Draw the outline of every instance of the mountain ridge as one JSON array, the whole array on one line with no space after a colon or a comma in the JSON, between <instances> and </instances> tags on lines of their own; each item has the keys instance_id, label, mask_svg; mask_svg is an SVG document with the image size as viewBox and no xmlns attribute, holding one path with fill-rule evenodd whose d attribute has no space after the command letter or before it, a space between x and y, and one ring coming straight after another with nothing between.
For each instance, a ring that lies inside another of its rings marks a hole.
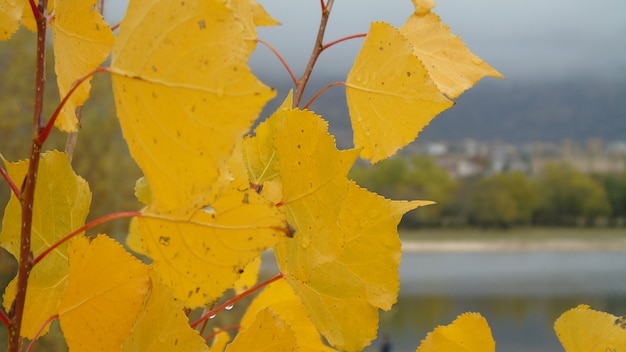
<instances>
[{"instance_id":1,"label":"mountain ridge","mask_svg":"<svg viewBox=\"0 0 626 352\"><path fill-rule=\"evenodd\" d=\"M626 140L626 99L622 98L626 90L626 80L605 81L581 78L573 78L568 80L538 82L485 79L457 99L455 106L436 117L419 135L419 141L460 141L464 139L475 139L483 141L504 141L511 144L522 144L532 142L557 142L567 139L582 141L592 138L601 138L605 140ZM311 109L324 117L329 121L331 133L335 134L339 146L348 147L352 146L350 122L345 101L345 89L334 87L323 94L311 105ZM335 77L325 77L311 81L304 101L328 83L342 80ZM282 98L278 98L267 105L264 115L267 115L277 107ZM275 86L279 92L279 97L285 96L291 87L283 86Z\"/></svg>"}]
</instances>

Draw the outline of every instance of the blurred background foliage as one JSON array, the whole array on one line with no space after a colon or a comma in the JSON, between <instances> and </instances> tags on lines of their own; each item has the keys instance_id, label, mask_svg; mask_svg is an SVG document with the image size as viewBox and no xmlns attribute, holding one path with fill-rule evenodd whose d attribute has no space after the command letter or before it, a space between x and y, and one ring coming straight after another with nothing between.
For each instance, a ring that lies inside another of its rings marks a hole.
<instances>
[{"instance_id":1,"label":"blurred background foliage","mask_svg":"<svg viewBox=\"0 0 626 352\"><path fill-rule=\"evenodd\" d=\"M141 174L138 168L130 157L116 117L110 78L107 74L97 74L92 81L91 96L82 110L82 116L72 161L76 173L88 181L93 194L91 209L88 221L113 212L137 210L141 207L134 195L134 184ZM3 72L3 78L0 82L0 89L4 94L0 95L0 152L8 161L16 161L28 158L30 151L34 83L35 77L35 53L36 37L34 33L22 29L9 41L0 45L0 67ZM60 101L54 73L53 50L51 45L46 57L48 78L46 84L44 118L48 120ZM93 230L124 240L129 221L116 220L99 226ZM68 134L54 130L43 149L65 150ZM0 187L0 214L4 214L4 208L9 198L9 189L4 183ZM19 185L22 180L13 180Z\"/></svg>"},{"instance_id":2,"label":"blurred background foliage","mask_svg":"<svg viewBox=\"0 0 626 352\"><path fill-rule=\"evenodd\" d=\"M518 225L559 226L624 226L626 222L626 172L591 175L584 174L565 163L548 164L544 171L538 177L533 178L519 171L483 175L471 178L451 179L444 169L438 167L429 157L401 154L372 166L363 163L355 166L349 176L360 185L393 199L418 199L433 200L438 203L406 214L401 225L406 227L441 226L472 226L505 228Z\"/></svg>"}]
</instances>

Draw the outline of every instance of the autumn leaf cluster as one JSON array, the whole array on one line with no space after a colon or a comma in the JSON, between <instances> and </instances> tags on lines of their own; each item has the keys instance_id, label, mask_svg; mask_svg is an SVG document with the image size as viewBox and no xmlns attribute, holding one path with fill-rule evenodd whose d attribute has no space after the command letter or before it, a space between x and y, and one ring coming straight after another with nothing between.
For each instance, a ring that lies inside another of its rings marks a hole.
<instances>
[{"instance_id":1,"label":"autumn leaf cluster","mask_svg":"<svg viewBox=\"0 0 626 352\"><path fill-rule=\"evenodd\" d=\"M435 2L414 0L416 10L400 29L379 21L372 24L344 84L354 135L354 149L338 150L325 120L311 111L299 108L290 94L276 111L250 131L265 104L277 94L253 75L247 63L257 44L256 27L279 24L255 0L131 0L116 35L97 10L96 0L50 0L43 19L51 29L57 81L62 100L50 121L62 132L74 133L80 130L76 111L89 97L91 75L106 71L112 78L117 115L131 155L145 176L136 182L136 195L145 207L133 215L126 247L103 234L88 236L84 234L91 198L88 183L74 172L66 153L51 150L40 154L32 212L28 282L20 336L35 341L57 318L71 351L140 351L361 350L376 338L379 309L390 310L398 298L401 246L396 227L404 213L431 201L391 201L358 186L346 176L358 157L377 163L411 142L434 117L454 104L453 100L485 76L502 76L470 51L431 10ZM460 316L451 326L434 329L417 351L454 350L487 351L496 349L488 325L480 315L473 313ZM261 288L246 312L233 339L224 329L213 334L210 348L200 333L202 323L223 306L218 304L233 290L235 300ZM0 244L19 260L24 238L23 201L16 186L3 218ZM36 3L24 0L0 0L0 39L7 41L20 25L34 30ZM557 321L557 331L568 351L576 351L577 322L592 310L581 308ZM255 286L263 252L271 248L280 272L274 279ZM27 176L30 161L4 161L6 183L17 185ZM12 328L14 299L21 291L17 278L9 284L3 297L3 323ZM204 308L206 315L191 323L188 312ZM623 337L616 337L605 346L623 346ZM323 14L328 15L333 1L321 2ZM606 328L620 331L601 316ZM45 143L45 131L35 141ZM109 56L110 64L100 67Z\"/></svg>"}]
</instances>

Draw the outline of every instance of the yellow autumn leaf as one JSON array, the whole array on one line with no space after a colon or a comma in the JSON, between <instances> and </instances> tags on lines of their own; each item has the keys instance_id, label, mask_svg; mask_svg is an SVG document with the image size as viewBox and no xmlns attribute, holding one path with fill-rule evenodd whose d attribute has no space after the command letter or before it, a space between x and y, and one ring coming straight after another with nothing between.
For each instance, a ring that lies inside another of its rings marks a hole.
<instances>
[{"instance_id":1,"label":"yellow autumn leaf","mask_svg":"<svg viewBox=\"0 0 626 352\"><path fill-rule=\"evenodd\" d=\"M250 0L252 7L253 17L254 23L258 26L273 26L278 25L281 23L275 19L264 9L262 5L255 0Z\"/></svg>"},{"instance_id":2,"label":"yellow autumn leaf","mask_svg":"<svg viewBox=\"0 0 626 352\"><path fill-rule=\"evenodd\" d=\"M334 139L327 131L328 124L313 112L288 109L280 109L255 130L256 135L246 140L248 160L252 175L263 175L256 170L262 170L272 164L272 177L257 177L265 181L263 185L280 182L281 202L289 224L294 228L293 238L280 238L275 248L276 257L281 271L302 302L313 323L332 345L341 349L360 350L376 336L379 308L389 309L396 299L399 286L398 273L401 246L397 233L397 225L403 213L427 202L392 202L360 188L347 179L347 173L357 156L358 150L337 151ZM355 327L353 318L356 311L359 315L359 326ZM354 212L364 215L355 219Z\"/></svg>"},{"instance_id":3,"label":"yellow autumn leaf","mask_svg":"<svg viewBox=\"0 0 626 352\"><path fill-rule=\"evenodd\" d=\"M241 330L230 345L226 348L225 352L244 351L270 351L274 352L291 351L295 351L299 350L295 334L288 323L283 320L273 311L269 307L257 313L253 323L246 328Z\"/></svg>"},{"instance_id":4,"label":"yellow autumn leaf","mask_svg":"<svg viewBox=\"0 0 626 352\"><path fill-rule=\"evenodd\" d=\"M122 351L122 346L144 306L145 301L151 287L147 267L127 252L119 243L104 235L100 235L92 239L82 237L74 240L69 248L69 277L66 291L59 308L59 320L66 341L71 351L109 352Z\"/></svg>"},{"instance_id":5,"label":"yellow autumn leaf","mask_svg":"<svg viewBox=\"0 0 626 352\"><path fill-rule=\"evenodd\" d=\"M430 11L436 4L437 3L433 0L412 0L413 3L415 7L415 13L419 15L426 14L424 13L430 12Z\"/></svg>"},{"instance_id":6,"label":"yellow autumn leaf","mask_svg":"<svg viewBox=\"0 0 626 352\"><path fill-rule=\"evenodd\" d=\"M306 312L299 298L295 294L289 285L285 280L278 280L265 288L254 300L248 307L240 322L241 327L244 329L253 324L257 314L259 312L267 307L271 308L278 316L290 325L294 332L300 350L311 351L334 351L333 349L325 345L322 341L319 333L308 317Z\"/></svg>"},{"instance_id":7,"label":"yellow autumn leaf","mask_svg":"<svg viewBox=\"0 0 626 352\"><path fill-rule=\"evenodd\" d=\"M231 288L239 277L245 270L245 266L263 251L275 243L277 234L284 228L283 217L275 206L265 200L253 190L232 188L227 190L211 206L198 210L188 218L167 217L146 209L137 220L143 249L147 255L153 259L153 265L163 280L164 284L172 290L175 297L187 307L199 307L220 297L226 289Z\"/></svg>"},{"instance_id":8,"label":"yellow autumn leaf","mask_svg":"<svg viewBox=\"0 0 626 352\"><path fill-rule=\"evenodd\" d=\"M38 171L33 210L31 249L35 257L66 236L83 225L89 210L91 195L87 182L75 174L65 153L53 151L42 154ZM26 299L28 303L25 308L21 333L25 338L33 338L45 320L58 312L58 307L65 290L68 272L67 254L69 242L65 242L47 255L41 262L34 266L30 275ZM0 245L19 259L21 219L21 206L19 200L12 194L5 211L0 238ZM7 171L12 179L19 183L25 177L28 167L28 161L10 163L4 160ZM15 297L17 278L8 285L3 298L3 305L8 312Z\"/></svg>"},{"instance_id":9,"label":"yellow autumn leaf","mask_svg":"<svg viewBox=\"0 0 626 352\"><path fill-rule=\"evenodd\" d=\"M561 315L554 324L554 328L559 339L566 352L591 352L622 351L626 351L626 317L618 317L611 314L590 309L588 305L580 305L577 307L569 310Z\"/></svg>"},{"instance_id":10,"label":"yellow autumn leaf","mask_svg":"<svg viewBox=\"0 0 626 352\"><path fill-rule=\"evenodd\" d=\"M378 309L389 310L396 301L399 288L398 270L401 257L401 245L397 231L397 226L404 212L432 202L418 202L390 201L350 183L348 192L344 200L336 200L342 203L340 211L335 217L342 237L341 250L332 262L321 263L311 262L305 263L306 276L292 274L293 256L298 249L293 248L291 253L284 250L291 245L287 239L280 241L276 248L276 253L281 271L285 272L287 280L301 300L309 316L318 329L334 347L344 350L360 350L366 346L375 338L378 324ZM316 247L325 247L324 242L331 240L323 234L312 236L310 247L299 249L301 251L315 251ZM359 317L358 322L353 318L356 313ZM355 217L355 213L361 216Z\"/></svg>"},{"instance_id":11,"label":"yellow autumn leaf","mask_svg":"<svg viewBox=\"0 0 626 352\"><path fill-rule=\"evenodd\" d=\"M327 132L328 124L322 118L310 111L292 110L285 110L286 117L276 128L274 137L276 153L279 163L281 178L282 198L288 222L296 229L296 235L283 242L284 256L289 257L290 267L280 269L287 273L293 274L307 281L310 266L335 260L344 246L344 235L340 230L336 219L349 188L347 174L358 155L358 150L337 151L333 137ZM310 246L315 237L323 239Z\"/></svg>"},{"instance_id":12,"label":"yellow autumn leaf","mask_svg":"<svg viewBox=\"0 0 626 352\"><path fill-rule=\"evenodd\" d=\"M248 49L248 54L251 54L254 50L256 46L257 34L256 25L254 21L253 5L251 0L225 0L225 2L229 7L235 11L241 21L243 25L244 41L245 39Z\"/></svg>"},{"instance_id":13,"label":"yellow autumn leaf","mask_svg":"<svg viewBox=\"0 0 626 352\"><path fill-rule=\"evenodd\" d=\"M213 341L210 347L210 352L223 352L230 341L231 339L229 334L224 331L218 331L220 332L215 331L217 332L215 336L213 337Z\"/></svg>"},{"instance_id":14,"label":"yellow autumn leaf","mask_svg":"<svg viewBox=\"0 0 626 352\"><path fill-rule=\"evenodd\" d=\"M428 7L418 1L415 12L399 30L409 41L413 48L413 52L423 63L432 79L440 90L450 98L454 99L473 86L481 79L486 76L491 76L499 78L504 78L501 74L469 50L460 38L452 33L449 27L441 22L439 16L429 11Z\"/></svg>"},{"instance_id":15,"label":"yellow autumn leaf","mask_svg":"<svg viewBox=\"0 0 626 352\"><path fill-rule=\"evenodd\" d=\"M126 240L126 244L131 251L140 255L147 256L147 254L143 246L141 234L139 228L138 218L135 217L130 220L129 228L129 232Z\"/></svg>"},{"instance_id":16,"label":"yellow autumn leaf","mask_svg":"<svg viewBox=\"0 0 626 352\"><path fill-rule=\"evenodd\" d=\"M243 142L243 152L249 175L250 182L257 185L263 185L268 181L276 179L279 174L279 169L274 146L274 132L277 126L283 121L286 116L285 110L290 110L292 105L293 95L291 90L284 101L272 115L264 121L258 125L254 131L255 135L246 137Z\"/></svg>"},{"instance_id":17,"label":"yellow autumn leaf","mask_svg":"<svg viewBox=\"0 0 626 352\"><path fill-rule=\"evenodd\" d=\"M257 283L258 279L258 275L262 264L261 255L259 255L246 265L244 270L239 277L235 282L233 287L236 295L238 295L252 287Z\"/></svg>"},{"instance_id":18,"label":"yellow autumn leaf","mask_svg":"<svg viewBox=\"0 0 626 352\"><path fill-rule=\"evenodd\" d=\"M25 5L27 5L27 2L23 0L0 0L0 41L4 41L10 39L19 27L22 14Z\"/></svg>"},{"instance_id":19,"label":"yellow autumn leaf","mask_svg":"<svg viewBox=\"0 0 626 352\"><path fill-rule=\"evenodd\" d=\"M437 351L456 352L491 352L495 351L495 342L488 324L485 318L478 313L464 313L456 318L454 322L446 326L439 326L428 334L417 349L417 352L433 352Z\"/></svg>"},{"instance_id":20,"label":"yellow autumn leaf","mask_svg":"<svg viewBox=\"0 0 626 352\"><path fill-rule=\"evenodd\" d=\"M51 24L55 57L55 69L60 97L64 98L77 80L85 76L96 68L108 57L115 37L109 26L104 20L96 7L97 0L64 0L57 1L54 17ZM66 103L54 124L61 130L67 132L76 132L78 122L75 112L76 108L83 105L89 96L91 79L87 79L77 88Z\"/></svg>"},{"instance_id":21,"label":"yellow autumn leaf","mask_svg":"<svg viewBox=\"0 0 626 352\"><path fill-rule=\"evenodd\" d=\"M141 177L136 181L135 186L135 195L138 200L142 203L147 206L151 204L152 200L152 197L148 183L145 177Z\"/></svg>"},{"instance_id":22,"label":"yellow autumn leaf","mask_svg":"<svg viewBox=\"0 0 626 352\"><path fill-rule=\"evenodd\" d=\"M180 302L174 299L169 290L160 281L159 277L151 270L149 274L152 284L148 299L136 320L131 333L124 343L123 350L128 352L139 351L161 352L190 351L197 352L210 350L204 340L197 331L191 328L187 317Z\"/></svg>"},{"instance_id":23,"label":"yellow autumn leaf","mask_svg":"<svg viewBox=\"0 0 626 352\"><path fill-rule=\"evenodd\" d=\"M24 10L22 14L21 22L23 26L32 32L37 32L37 26L34 15L28 2L30 0L20 0L24 2ZM52 13L54 9L55 1L49 0L48 5L47 13L48 15ZM57 0L58 2L63 0Z\"/></svg>"},{"instance_id":24,"label":"yellow autumn leaf","mask_svg":"<svg viewBox=\"0 0 626 352\"><path fill-rule=\"evenodd\" d=\"M135 0L130 3L112 51L111 71L113 75L113 87L119 119L132 156L143 171L152 193L151 209L156 213L188 216L211 202L216 192L210 192L220 174L220 165L225 163L239 138L247 132L267 100L274 96L274 91L260 83L251 73L247 65L248 54L241 24L236 13L219 0L166 1L162 0Z\"/></svg>"},{"instance_id":25,"label":"yellow autumn leaf","mask_svg":"<svg viewBox=\"0 0 626 352\"><path fill-rule=\"evenodd\" d=\"M421 130L438 114L453 105L440 91L431 79L425 67L415 55L408 40L393 27L385 23L373 23L346 81L346 96L354 133L354 146L362 149L361 157L377 162L393 154L400 148L413 141Z\"/></svg>"}]
</instances>

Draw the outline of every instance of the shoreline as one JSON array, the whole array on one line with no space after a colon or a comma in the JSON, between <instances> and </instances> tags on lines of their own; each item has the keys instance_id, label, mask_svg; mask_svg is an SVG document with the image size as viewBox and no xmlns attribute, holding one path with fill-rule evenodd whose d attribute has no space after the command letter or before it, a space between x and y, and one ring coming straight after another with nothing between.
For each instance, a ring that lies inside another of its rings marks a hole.
<instances>
[{"instance_id":1,"label":"shoreline","mask_svg":"<svg viewBox=\"0 0 626 352\"><path fill-rule=\"evenodd\" d=\"M434 252L511 252L534 251L565 252L588 252L595 251L618 252L626 253L626 238L614 239L572 239L561 238L557 239L546 239L542 240L532 239L501 239L483 240L479 239L471 240L430 240L402 239L402 251L405 253Z\"/></svg>"}]
</instances>

